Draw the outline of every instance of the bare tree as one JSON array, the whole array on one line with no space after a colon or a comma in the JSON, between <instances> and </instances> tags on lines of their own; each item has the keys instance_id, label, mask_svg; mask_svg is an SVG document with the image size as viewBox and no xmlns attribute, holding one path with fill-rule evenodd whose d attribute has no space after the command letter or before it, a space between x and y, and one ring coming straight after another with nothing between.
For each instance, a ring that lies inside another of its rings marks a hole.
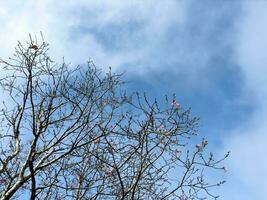
<instances>
[{"instance_id":1,"label":"bare tree","mask_svg":"<svg viewBox=\"0 0 267 200\"><path fill-rule=\"evenodd\" d=\"M209 184L205 179L205 170L226 170L220 164L228 155L219 160L215 159L212 153L204 153L208 142L204 139L193 148L189 141L197 134L198 118L190 116L190 109L183 109L174 97L170 98L166 97L164 103L159 103L155 100L150 102L145 94L141 95L137 93L129 95L123 90L123 82L120 74L113 74L110 70L106 75L97 69L92 62L88 62L86 66L72 68L64 62L57 64L53 62L47 54L49 45L45 41L38 42L31 39L24 45L19 42L15 50L14 56L7 61L0 60L5 73L0 81L3 90L10 100L4 103L1 111L0 160L0 184L1 200L14 199L21 197L33 199L112 199L130 200L143 199L153 199L157 200L178 199L182 200L195 199L218 198L209 192L212 187L221 185L224 181L213 184Z\"/></svg>"}]
</instances>

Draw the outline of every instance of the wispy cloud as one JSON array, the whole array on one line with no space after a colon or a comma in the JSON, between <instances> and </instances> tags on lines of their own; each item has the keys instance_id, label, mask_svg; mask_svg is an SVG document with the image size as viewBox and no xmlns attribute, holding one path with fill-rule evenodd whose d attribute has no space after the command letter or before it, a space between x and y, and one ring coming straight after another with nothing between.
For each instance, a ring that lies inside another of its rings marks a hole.
<instances>
[{"instance_id":1,"label":"wispy cloud","mask_svg":"<svg viewBox=\"0 0 267 200\"><path fill-rule=\"evenodd\" d=\"M31 1L16 3L3 3L0 13L1 31L0 30L2 49L12 49L18 39L24 41L28 33L37 34L42 31L49 42L51 42L51 47L53 54L57 59L64 55L75 64L79 64L82 60L86 61L90 57L94 59L97 64L105 67L110 65L115 68L124 64L141 59L148 54L151 48L153 49L154 44L164 33L173 22L183 22L183 3L179 3L175 1L171 0L156 4L150 0L145 2L135 1L87 1L79 0L74 2L72 1L56 2L48 0L49 1ZM2 54L7 53L2 50Z\"/></svg>"},{"instance_id":2,"label":"wispy cloud","mask_svg":"<svg viewBox=\"0 0 267 200\"><path fill-rule=\"evenodd\" d=\"M267 106L266 102L267 96L267 75L267 59L266 55L267 47L267 16L266 12L267 6L267 1L246 1L243 8L244 16L240 22L240 25L238 31L239 34L238 41L236 48L236 57L244 74L245 78L242 99L254 105L254 112L250 115L246 117L250 120L245 124L239 124L238 128L234 129L230 137L225 138L225 147L232 150L232 154L229 165L232 168L230 185L229 185L227 197L233 199L231 196L236 196L234 199L267 199L267 181L265 177L267 177L266 143L267 139L267 127L266 123L267 113ZM232 187L235 184L239 186Z\"/></svg>"}]
</instances>

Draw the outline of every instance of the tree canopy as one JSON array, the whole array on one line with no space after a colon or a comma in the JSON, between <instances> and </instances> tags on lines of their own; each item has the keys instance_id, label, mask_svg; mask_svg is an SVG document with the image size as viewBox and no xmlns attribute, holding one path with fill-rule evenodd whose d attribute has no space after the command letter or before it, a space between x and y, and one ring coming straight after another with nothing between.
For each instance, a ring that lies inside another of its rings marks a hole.
<instances>
[{"instance_id":1,"label":"tree canopy","mask_svg":"<svg viewBox=\"0 0 267 200\"><path fill-rule=\"evenodd\" d=\"M31 199L81 199L102 200L109 199L132 200L143 199L163 200L176 199L185 200L194 199L217 198L210 189L214 186L220 186L224 181L210 183L206 180L205 173L209 170L226 170L220 163L229 155L217 160L212 153L206 152L207 140L203 139L197 144L192 145L192 138L197 135L199 119L191 116L190 109L183 108L175 97L165 97L163 102L149 100L145 94L133 93L129 95L125 89L121 74L114 73L110 70L106 74L102 72L90 61L84 66L73 67L63 60L61 64L55 63L48 54L49 44L43 40L38 42L31 39L23 45L20 41L15 49L15 54L8 60L0 60L1 66L5 73L0 80L1 89L8 97L8 101L3 103L0 113L1 118L0 127L0 186L1 200L10 199L16 199L25 196Z\"/></svg>"}]
</instances>

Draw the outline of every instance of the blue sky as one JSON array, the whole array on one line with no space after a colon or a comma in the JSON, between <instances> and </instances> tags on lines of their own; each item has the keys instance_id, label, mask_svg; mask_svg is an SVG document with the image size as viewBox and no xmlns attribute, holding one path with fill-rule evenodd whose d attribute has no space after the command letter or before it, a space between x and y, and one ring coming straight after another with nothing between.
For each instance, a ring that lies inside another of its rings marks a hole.
<instances>
[{"instance_id":1,"label":"blue sky","mask_svg":"<svg viewBox=\"0 0 267 200\"><path fill-rule=\"evenodd\" d=\"M96 65L106 70L110 66L116 71L125 73L125 80L129 82L127 86L128 90L146 91L152 97L162 98L166 94L176 94L181 104L185 107L192 107L193 113L201 118L201 124L200 131L202 135L209 138L212 150L219 154L231 150L231 156L226 163L229 169L227 177L228 183L218 190L221 195L221 199L236 200L267 199L267 168L267 160L265 155L267 136L267 126L265 120L267 116L267 105L265 101L267 96L267 55L267 0L221 1L174 0L156 1L149 0L139 1L114 0L106 1L84 0L68 1L36 0L16 1L0 1L0 40L1 46L0 53L1 57L6 57L11 54L18 40L26 41L28 33L37 34L42 31L46 39L51 45L51 53L58 62L63 56L75 65L84 63L87 59L92 59Z\"/></svg>"}]
</instances>

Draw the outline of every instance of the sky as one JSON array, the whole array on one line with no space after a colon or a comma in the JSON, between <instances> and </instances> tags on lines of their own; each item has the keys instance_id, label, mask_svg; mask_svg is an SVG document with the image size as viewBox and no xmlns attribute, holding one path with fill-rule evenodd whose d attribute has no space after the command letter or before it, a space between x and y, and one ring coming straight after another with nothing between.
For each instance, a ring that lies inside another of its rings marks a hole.
<instances>
[{"instance_id":1,"label":"sky","mask_svg":"<svg viewBox=\"0 0 267 200\"><path fill-rule=\"evenodd\" d=\"M60 62L63 56L74 65L82 64L91 59L94 63L105 71L111 66L114 71L124 73L124 79L128 82L126 87L130 91L146 91L150 97L163 98L165 94L176 94L177 98L183 107L191 107L194 114L201 118L200 134L209 139L211 145L210 149L220 155L230 150L232 155L225 163L228 169L226 185L217 190L223 200L267 200L267 161L265 157L267 136L267 106L266 102L267 94L267 55L267 0L202 0L167 0L163 1L145 0L141 1L119 0L83 0L69 1L35 0L21 1L17 0L9 1L0 0L0 57L5 58L11 55L18 40L24 41L28 40L28 34L37 35L42 31L44 37L50 44L50 54L55 60Z\"/></svg>"}]
</instances>

